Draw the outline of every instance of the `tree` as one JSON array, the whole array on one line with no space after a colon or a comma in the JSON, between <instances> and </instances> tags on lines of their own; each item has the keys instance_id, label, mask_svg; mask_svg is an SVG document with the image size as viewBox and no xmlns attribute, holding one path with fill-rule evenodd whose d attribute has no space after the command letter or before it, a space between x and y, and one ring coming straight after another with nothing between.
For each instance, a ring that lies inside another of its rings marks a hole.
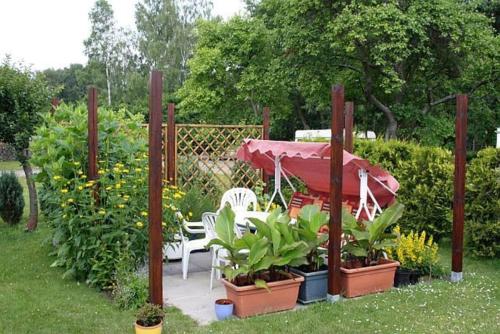
<instances>
[{"instance_id":1,"label":"tree","mask_svg":"<svg viewBox=\"0 0 500 334\"><path fill-rule=\"evenodd\" d=\"M36 126L40 124L41 120L40 114L50 109L50 98L52 93L48 88L47 84L42 75L36 75L27 68L21 66L16 67L7 60L0 67L0 125L0 141L11 145L15 150L17 158L22 165L26 178L29 194L30 208L29 219L27 225L29 231L36 229L38 221L38 207L37 194L31 166L29 160L29 148L30 140L35 130Z\"/></svg>"},{"instance_id":2,"label":"tree","mask_svg":"<svg viewBox=\"0 0 500 334\"><path fill-rule=\"evenodd\" d=\"M103 64L104 66L106 76L107 92L108 105L111 105L111 81L112 65L116 57L116 42L115 38L117 31L116 31L113 11L111 6L107 0L97 0L94 5L89 14L89 19L91 23L91 33L88 39L84 41L85 51L90 60L95 60Z\"/></svg>"}]
</instances>

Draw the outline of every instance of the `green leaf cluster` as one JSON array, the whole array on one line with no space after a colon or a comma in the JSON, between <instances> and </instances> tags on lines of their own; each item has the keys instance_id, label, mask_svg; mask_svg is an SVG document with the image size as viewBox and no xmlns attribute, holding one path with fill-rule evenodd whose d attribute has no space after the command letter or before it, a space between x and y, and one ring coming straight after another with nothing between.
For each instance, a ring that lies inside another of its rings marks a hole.
<instances>
[{"instance_id":1,"label":"green leaf cluster","mask_svg":"<svg viewBox=\"0 0 500 334\"><path fill-rule=\"evenodd\" d=\"M4 222L10 225L14 225L19 223L22 217L25 204L23 196L23 189L14 172L8 173L0 173L0 216Z\"/></svg>"}]
</instances>

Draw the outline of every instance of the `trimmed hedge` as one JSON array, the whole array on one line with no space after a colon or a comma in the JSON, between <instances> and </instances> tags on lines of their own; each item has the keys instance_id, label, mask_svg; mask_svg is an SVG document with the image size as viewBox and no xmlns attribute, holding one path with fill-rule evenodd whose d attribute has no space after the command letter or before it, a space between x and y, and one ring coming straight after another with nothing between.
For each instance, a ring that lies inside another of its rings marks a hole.
<instances>
[{"instance_id":1,"label":"trimmed hedge","mask_svg":"<svg viewBox=\"0 0 500 334\"><path fill-rule=\"evenodd\" d=\"M491 148L487 148L478 152L477 156L471 163L467 170L466 197L466 233L467 245L470 251L475 255L489 257L500 257L500 149Z\"/></svg>"},{"instance_id":2,"label":"trimmed hedge","mask_svg":"<svg viewBox=\"0 0 500 334\"><path fill-rule=\"evenodd\" d=\"M15 225L19 223L22 217L25 204L23 196L23 189L17 177L13 171L9 173L0 173L0 217L9 225Z\"/></svg>"},{"instance_id":3,"label":"trimmed hedge","mask_svg":"<svg viewBox=\"0 0 500 334\"><path fill-rule=\"evenodd\" d=\"M385 142L380 140L374 141L356 140L355 145L355 154L368 160L372 163L379 165L391 173L400 183L400 188L398 192L398 201L405 205L405 212L399 223L403 232L407 233L411 231L426 231L438 239L451 236L452 214L453 174L454 170L452 153L442 148L421 146L414 143L401 141L391 141Z\"/></svg>"}]
</instances>

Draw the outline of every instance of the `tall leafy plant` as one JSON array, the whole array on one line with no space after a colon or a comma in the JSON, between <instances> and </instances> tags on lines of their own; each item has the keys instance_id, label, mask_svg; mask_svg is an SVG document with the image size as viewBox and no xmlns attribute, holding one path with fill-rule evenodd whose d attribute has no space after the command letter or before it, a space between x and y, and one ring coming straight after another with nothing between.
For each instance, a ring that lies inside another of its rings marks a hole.
<instances>
[{"instance_id":1,"label":"tall leafy plant","mask_svg":"<svg viewBox=\"0 0 500 334\"><path fill-rule=\"evenodd\" d=\"M319 232L321 228L328 225L328 215L324 212L320 211L320 208L316 205L306 205L300 211L295 225L299 235L300 239L308 244L309 251L307 255L307 262L306 267L309 272L318 271L324 263L323 257L319 247L328 240L328 234Z\"/></svg>"}]
</instances>

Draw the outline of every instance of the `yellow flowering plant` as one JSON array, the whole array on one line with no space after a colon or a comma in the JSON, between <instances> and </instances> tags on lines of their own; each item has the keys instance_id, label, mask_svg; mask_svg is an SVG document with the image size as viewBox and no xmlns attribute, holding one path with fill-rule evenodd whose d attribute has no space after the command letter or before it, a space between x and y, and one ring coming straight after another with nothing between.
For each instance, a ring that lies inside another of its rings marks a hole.
<instances>
[{"instance_id":1,"label":"yellow flowering plant","mask_svg":"<svg viewBox=\"0 0 500 334\"><path fill-rule=\"evenodd\" d=\"M116 269L123 258L127 258L133 269L143 263L147 255L148 233L148 176L147 133L139 116L129 115L123 110L114 111L103 108L99 109L99 141L98 180L89 180L86 175L87 167L86 107L82 106L72 108L63 104L55 114L45 116L44 124L39 129L32 145L33 163L41 169L36 180L41 184L40 195L41 207L53 231L52 238L56 259L52 265L65 268L65 276L72 276L100 288L110 288L115 278ZM163 195L163 225L165 243L172 239L179 226L175 221L174 209L182 198L183 192L178 189L174 190L165 185ZM180 213L188 217L188 212Z\"/></svg>"},{"instance_id":2,"label":"yellow flowering plant","mask_svg":"<svg viewBox=\"0 0 500 334\"><path fill-rule=\"evenodd\" d=\"M403 269L419 271L421 274L428 275L432 275L432 273L438 273L442 270L439 265L438 246L434 241L432 236L427 237L426 231L418 232L411 231L409 234L402 234L399 225L394 228L393 233L397 235L395 246L387 250L387 253L389 257L400 262L400 267Z\"/></svg>"}]
</instances>

